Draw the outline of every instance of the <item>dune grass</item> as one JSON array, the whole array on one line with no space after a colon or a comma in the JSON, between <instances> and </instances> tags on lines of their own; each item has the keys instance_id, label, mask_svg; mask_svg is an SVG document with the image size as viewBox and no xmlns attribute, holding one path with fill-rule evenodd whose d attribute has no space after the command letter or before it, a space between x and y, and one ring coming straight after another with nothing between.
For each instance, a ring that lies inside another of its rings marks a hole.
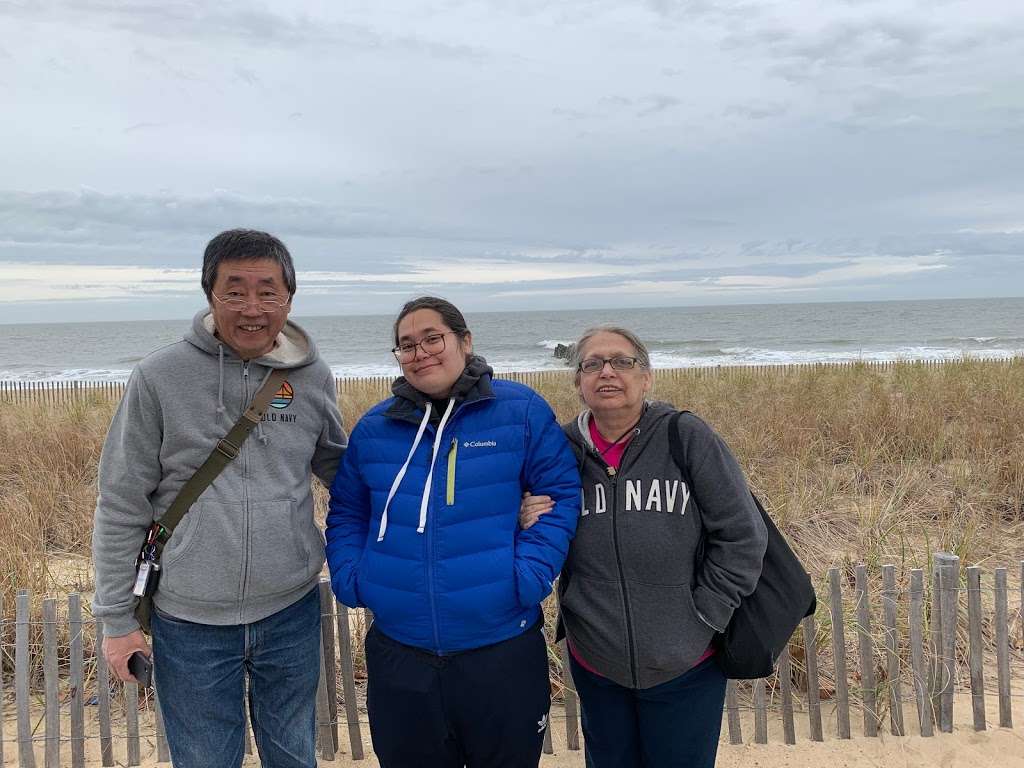
<instances>
[{"instance_id":1,"label":"dune grass","mask_svg":"<svg viewBox=\"0 0 1024 768\"><path fill-rule=\"evenodd\" d=\"M854 563L865 562L875 578L882 563L895 563L902 585L909 579L909 568L930 566L930 554L940 550L958 553L964 565L1009 566L1012 573L1024 554L1024 360L1009 362L968 361L934 365L903 363L885 366L860 365L658 372L654 396L700 414L726 439L748 474L751 483L812 574L821 594L828 568L839 567L852 585ZM106 429L116 404L110 396L80 395L50 402L0 402L0 589L5 615L11 616L17 588L28 588L38 595L91 590L88 562L95 495L96 467ZM562 422L574 416L579 404L566 372L523 376L549 400ZM387 392L382 380L354 380L340 384L342 409L348 426ZM3 645L13 643L13 622L3 626ZM325 493L317 489L317 511L323 519Z\"/></svg>"}]
</instances>

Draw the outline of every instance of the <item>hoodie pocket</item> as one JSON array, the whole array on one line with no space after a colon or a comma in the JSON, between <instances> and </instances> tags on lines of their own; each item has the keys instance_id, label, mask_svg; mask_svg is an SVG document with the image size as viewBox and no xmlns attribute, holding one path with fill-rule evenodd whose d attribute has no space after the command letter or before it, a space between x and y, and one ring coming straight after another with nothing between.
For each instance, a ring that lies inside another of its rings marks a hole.
<instances>
[{"instance_id":1,"label":"hoodie pocket","mask_svg":"<svg viewBox=\"0 0 1024 768\"><path fill-rule=\"evenodd\" d=\"M629 666L629 650L626 629L626 623L620 584L617 580L605 580L587 577L575 571L570 577L561 601L562 615L567 631L575 645L583 651L611 661L619 660L625 667Z\"/></svg>"},{"instance_id":2,"label":"hoodie pocket","mask_svg":"<svg viewBox=\"0 0 1024 768\"><path fill-rule=\"evenodd\" d=\"M297 506L289 500L250 503L249 561L246 596L250 598L284 593L302 586L312 577L311 569L312 555L310 542L313 523L308 512L304 520L300 519Z\"/></svg>"},{"instance_id":3,"label":"hoodie pocket","mask_svg":"<svg viewBox=\"0 0 1024 768\"><path fill-rule=\"evenodd\" d=\"M638 665L649 669L684 672L706 650L714 632L697 616L690 585L658 585L632 581L628 585Z\"/></svg>"},{"instance_id":4,"label":"hoodie pocket","mask_svg":"<svg viewBox=\"0 0 1024 768\"><path fill-rule=\"evenodd\" d=\"M241 524L244 506L239 503L221 503L201 502L194 505L171 536L162 558L163 571L158 589L188 601L207 603L232 602L238 599L242 567Z\"/></svg>"}]
</instances>

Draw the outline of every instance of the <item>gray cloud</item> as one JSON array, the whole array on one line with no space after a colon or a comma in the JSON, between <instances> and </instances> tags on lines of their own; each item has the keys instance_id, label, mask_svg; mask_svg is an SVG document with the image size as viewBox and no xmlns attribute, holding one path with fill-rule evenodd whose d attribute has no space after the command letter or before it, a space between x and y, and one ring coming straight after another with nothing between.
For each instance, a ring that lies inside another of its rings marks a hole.
<instances>
[{"instance_id":1,"label":"gray cloud","mask_svg":"<svg viewBox=\"0 0 1024 768\"><path fill-rule=\"evenodd\" d=\"M192 266L212 233L237 224L268 229L284 236L305 268L346 274L345 295L402 292L386 276L414 274L412 284L443 290L450 280L464 296L501 291L494 275L507 275L522 306L537 305L528 292L533 285L605 290L579 302L709 301L733 289L757 297L860 298L990 294L1019 284L1024 223L1020 142L1024 105L1016 71L1024 52L1024 10L1010 0L976 0L970 5L902 0L816 4L811 0L645 0L633 4L607 0L436 0L430 5L365 0L343 5L295 0L159 3L154 0L0 0L0 54L19 66L0 66L4 102L20 105L0 122L0 145L7 148L0 201L0 262L44 264L61 278L63 266ZM337 284L326 278L314 287L337 304ZM680 284L685 293L659 292L659 279Z\"/></svg>"},{"instance_id":2,"label":"gray cloud","mask_svg":"<svg viewBox=\"0 0 1024 768\"><path fill-rule=\"evenodd\" d=\"M75 192L55 191L37 193L0 190L0 232L5 241L17 243L52 243L117 245L148 240L157 236L208 235L232 226L246 226L312 238L360 238L374 236L430 236L426 230L401 222L380 209L348 207L301 199L263 197L253 198L227 192L217 192L206 195L184 196L167 193L133 195L108 193L86 189Z\"/></svg>"},{"instance_id":3,"label":"gray cloud","mask_svg":"<svg viewBox=\"0 0 1024 768\"><path fill-rule=\"evenodd\" d=\"M151 130L166 127L167 124L163 123L147 122L139 122L126 127L123 130L124 133L134 133L132 132Z\"/></svg>"},{"instance_id":4,"label":"gray cloud","mask_svg":"<svg viewBox=\"0 0 1024 768\"><path fill-rule=\"evenodd\" d=\"M37 21L74 21L92 26L107 25L149 37L183 41L221 43L228 39L250 46L272 46L287 49L314 47L359 50L401 50L431 57L460 59L481 57L483 50L468 44L452 44L410 36L391 37L366 25L298 13L287 15L237 0L213 4L200 0L188 0L170 4L153 0L136 0L132 3L104 2L100 0L44 0L40 2L9 2L5 4L9 14Z\"/></svg>"},{"instance_id":5,"label":"gray cloud","mask_svg":"<svg viewBox=\"0 0 1024 768\"><path fill-rule=\"evenodd\" d=\"M738 117L753 120L762 120L782 116L788 111L789 105L783 103L761 102L753 102L744 104L732 104L722 111L726 117Z\"/></svg>"},{"instance_id":6,"label":"gray cloud","mask_svg":"<svg viewBox=\"0 0 1024 768\"><path fill-rule=\"evenodd\" d=\"M662 112L679 105L683 103L680 99L669 95L661 94L655 94L644 97L640 101L642 107L637 113L637 117L644 117Z\"/></svg>"}]
</instances>

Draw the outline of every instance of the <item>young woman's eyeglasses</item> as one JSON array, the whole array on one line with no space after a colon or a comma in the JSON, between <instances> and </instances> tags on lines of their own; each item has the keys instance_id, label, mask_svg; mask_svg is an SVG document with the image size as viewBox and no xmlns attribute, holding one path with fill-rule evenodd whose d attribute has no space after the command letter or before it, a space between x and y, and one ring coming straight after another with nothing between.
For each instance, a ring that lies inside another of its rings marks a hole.
<instances>
[{"instance_id":1,"label":"young woman's eyeglasses","mask_svg":"<svg viewBox=\"0 0 1024 768\"><path fill-rule=\"evenodd\" d=\"M249 299L237 294L232 293L222 297L213 294L214 299L227 309L234 311L244 311L251 303L255 303L260 312L271 313L280 311L289 305L290 299L282 300L278 294L269 295L265 294L256 299Z\"/></svg>"},{"instance_id":2,"label":"young woman's eyeglasses","mask_svg":"<svg viewBox=\"0 0 1024 768\"><path fill-rule=\"evenodd\" d=\"M421 348L426 355L439 355L445 350L445 336L449 334L455 334L454 330L448 332L427 335L418 342L409 342L400 344L392 349L392 353L400 363L407 363L415 360L417 347Z\"/></svg>"},{"instance_id":3,"label":"young woman's eyeglasses","mask_svg":"<svg viewBox=\"0 0 1024 768\"><path fill-rule=\"evenodd\" d=\"M611 358L588 358L581 361L578 366L578 370L584 374L593 374L598 373L604 369L605 364L610 364L612 369L618 371L624 371L631 370L635 367L641 364L637 357L625 356L616 356Z\"/></svg>"}]
</instances>

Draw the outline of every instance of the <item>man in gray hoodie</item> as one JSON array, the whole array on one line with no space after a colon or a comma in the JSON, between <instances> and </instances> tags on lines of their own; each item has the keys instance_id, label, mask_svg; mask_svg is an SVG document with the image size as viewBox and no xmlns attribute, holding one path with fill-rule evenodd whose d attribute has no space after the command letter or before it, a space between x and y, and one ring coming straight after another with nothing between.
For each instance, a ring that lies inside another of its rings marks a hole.
<instances>
[{"instance_id":1,"label":"man in gray hoodie","mask_svg":"<svg viewBox=\"0 0 1024 768\"><path fill-rule=\"evenodd\" d=\"M311 474L330 485L346 441L337 404L333 375L306 333L287 319L295 289L295 272L285 244L267 233L234 229L214 237L205 250L202 283L210 306L198 313L184 339L153 352L137 365L108 432L100 461L93 544L96 584L93 614L104 623L103 653L120 680L133 680L127 661L136 650L152 658L172 758L176 767L241 765L243 750L245 680L256 743L264 765L315 768L315 695L319 671L320 614L317 583L324 560L323 538L313 519ZM183 486L245 410L272 369L287 369L287 377L256 430L183 518L164 548L152 619L152 652L134 616L135 559L153 522L159 521Z\"/></svg>"}]
</instances>

